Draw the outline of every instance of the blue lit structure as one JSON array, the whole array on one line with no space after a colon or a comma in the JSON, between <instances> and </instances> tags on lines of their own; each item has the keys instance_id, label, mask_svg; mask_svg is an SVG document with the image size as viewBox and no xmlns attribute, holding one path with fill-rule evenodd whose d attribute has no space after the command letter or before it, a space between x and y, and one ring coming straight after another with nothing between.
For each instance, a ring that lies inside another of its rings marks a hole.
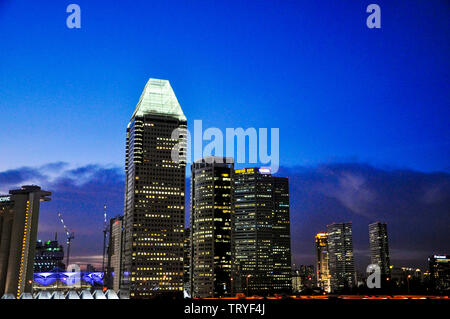
<instances>
[{"instance_id":1,"label":"blue lit structure","mask_svg":"<svg viewBox=\"0 0 450 319\"><path fill-rule=\"evenodd\" d=\"M33 289L72 289L77 287L82 288L97 287L104 286L104 272L45 272L41 273L34 273L33 278Z\"/></svg>"}]
</instances>

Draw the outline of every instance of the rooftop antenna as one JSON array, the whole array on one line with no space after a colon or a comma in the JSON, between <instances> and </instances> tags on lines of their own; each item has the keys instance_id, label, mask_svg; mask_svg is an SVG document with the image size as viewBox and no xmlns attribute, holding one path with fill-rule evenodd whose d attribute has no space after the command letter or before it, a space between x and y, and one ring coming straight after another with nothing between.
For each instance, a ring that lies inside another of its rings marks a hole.
<instances>
[{"instance_id":1,"label":"rooftop antenna","mask_svg":"<svg viewBox=\"0 0 450 319\"><path fill-rule=\"evenodd\" d=\"M66 232L67 254L67 259L66 264L67 262L66 268L69 266L70 254L71 241L74 239L74 233L72 230L71 234L68 228L65 224L61 213L59 211L58 216L60 218L60 222L61 222L64 228L65 234Z\"/></svg>"},{"instance_id":2,"label":"rooftop antenna","mask_svg":"<svg viewBox=\"0 0 450 319\"><path fill-rule=\"evenodd\" d=\"M103 210L104 216L104 224L103 235L104 233L103 240L103 252L102 265L102 269L104 273L105 271L105 267L106 249L106 240L108 231L107 216L107 205L105 204L103 208L104 208L104 212Z\"/></svg>"}]
</instances>

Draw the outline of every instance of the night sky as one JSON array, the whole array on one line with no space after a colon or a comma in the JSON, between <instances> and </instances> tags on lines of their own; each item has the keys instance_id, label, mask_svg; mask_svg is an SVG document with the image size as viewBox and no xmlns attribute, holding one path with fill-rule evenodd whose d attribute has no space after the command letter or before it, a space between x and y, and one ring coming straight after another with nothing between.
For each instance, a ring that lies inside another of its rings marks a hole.
<instances>
[{"instance_id":1,"label":"night sky","mask_svg":"<svg viewBox=\"0 0 450 319\"><path fill-rule=\"evenodd\" d=\"M74 228L73 260L82 263L98 263L102 247L103 203L107 204L109 217L123 213L125 129L145 84L150 77L169 79L192 129L193 120L203 120L203 128L280 128L280 176L290 177L293 257L296 264L312 264L314 260L314 233L326 230L327 223L353 221L356 262L360 269L368 263L368 223L379 220L387 222L393 265L425 267L427 255L450 252L450 121L449 58L450 4L447 0L419 1L375 1L381 8L381 29L368 29L366 7L374 1L132 1L50 1L40 2L0 0L0 194L27 183L34 183L53 193L52 201L41 206L39 239L53 239L55 230L64 235L55 212L62 211L69 228ZM81 29L67 29L66 24L66 5L74 2L81 6Z\"/></svg>"}]
</instances>

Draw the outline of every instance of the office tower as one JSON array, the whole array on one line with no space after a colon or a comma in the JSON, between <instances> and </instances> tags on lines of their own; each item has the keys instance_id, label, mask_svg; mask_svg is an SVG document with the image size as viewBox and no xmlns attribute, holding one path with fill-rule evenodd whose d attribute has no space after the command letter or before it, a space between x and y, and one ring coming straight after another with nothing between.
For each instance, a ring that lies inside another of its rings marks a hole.
<instances>
[{"instance_id":1,"label":"office tower","mask_svg":"<svg viewBox=\"0 0 450 319\"><path fill-rule=\"evenodd\" d=\"M272 224L273 238L272 254L273 262L273 286L272 288L274 292L285 293L291 292L292 287L291 274L292 270L291 263L290 232L290 221L289 198L289 185L288 178L282 177L276 177L272 176L273 198L273 220Z\"/></svg>"},{"instance_id":2,"label":"office tower","mask_svg":"<svg viewBox=\"0 0 450 319\"><path fill-rule=\"evenodd\" d=\"M166 295L181 295L183 287L183 244L185 191L186 129L186 119L168 80L150 79L146 85L127 128L125 173L126 173L125 191L124 228L121 289L128 291L131 298L147 298Z\"/></svg>"},{"instance_id":3,"label":"office tower","mask_svg":"<svg viewBox=\"0 0 450 319\"><path fill-rule=\"evenodd\" d=\"M316 249L317 271L317 279L318 287L322 289L326 292L331 292L330 282L329 263L328 240L328 233L318 233L315 237Z\"/></svg>"},{"instance_id":4,"label":"office tower","mask_svg":"<svg viewBox=\"0 0 450 319\"><path fill-rule=\"evenodd\" d=\"M380 267L381 274L384 279L387 276L389 276L390 266L388 243L387 227L386 223L375 222L369 225L369 239L370 243L371 263L376 264Z\"/></svg>"},{"instance_id":5,"label":"office tower","mask_svg":"<svg viewBox=\"0 0 450 319\"><path fill-rule=\"evenodd\" d=\"M63 262L64 257L64 253L63 246L58 243L56 236L55 235L55 240L43 242L39 240L37 241L35 250L34 267L34 273L49 272L59 272L65 270L65 265Z\"/></svg>"},{"instance_id":6,"label":"office tower","mask_svg":"<svg viewBox=\"0 0 450 319\"><path fill-rule=\"evenodd\" d=\"M446 291L448 293L450 286L450 255L433 255L428 258L430 278L431 286L433 290L437 291L442 292Z\"/></svg>"},{"instance_id":7,"label":"office tower","mask_svg":"<svg viewBox=\"0 0 450 319\"><path fill-rule=\"evenodd\" d=\"M190 297L191 293L190 278L191 278L190 274L191 260L191 248L190 227L186 227L184 231L184 243L183 248L184 252L183 265L183 280L184 290Z\"/></svg>"},{"instance_id":8,"label":"office tower","mask_svg":"<svg viewBox=\"0 0 450 319\"><path fill-rule=\"evenodd\" d=\"M44 191L38 186L22 186L22 188L17 190L10 190L8 196L0 196L0 295L7 293L12 294L17 298L24 292L30 293L32 289L32 284L34 265L34 258L36 245L40 203L42 201L49 201L51 193Z\"/></svg>"},{"instance_id":9,"label":"office tower","mask_svg":"<svg viewBox=\"0 0 450 319\"><path fill-rule=\"evenodd\" d=\"M290 292L292 288L291 269L288 180L285 178L273 177L268 169L247 168L245 169L235 170L234 181L234 212L232 220L232 260L233 292L251 295L267 295L275 293Z\"/></svg>"},{"instance_id":10,"label":"office tower","mask_svg":"<svg viewBox=\"0 0 450 319\"><path fill-rule=\"evenodd\" d=\"M329 264L329 269L331 277L331 291L334 292L339 291L353 287L355 282L355 273L352 238L352 222L348 223L334 223L327 226L328 238Z\"/></svg>"},{"instance_id":11,"label":"office tower","mask_svg":"<svg viewBox=\"0 0 450 319\"><path fill-rule=\"evenodd\" d=\"M123 216L117 216L110 219L110 226L109 228L110 232L108 248L108 264L105 276L106 278L107 286L117 292L120 288L121 270L121 261L123 238Z\"/></svg>"},{"instance_id":12,"label":"office tower","mask_svg":"<svg viewBox=\"0 0 450 319\"><path fill-rule=\"evenodd\" d=\"M197 161L191 165L191 243L192 247L191 268L191 289L192 297L204 298L209 297L222 297L231 294L231 219L233 191L232 193L234 166L232 158L215 157L211 156Z\"/></svg>"}]
</instances>

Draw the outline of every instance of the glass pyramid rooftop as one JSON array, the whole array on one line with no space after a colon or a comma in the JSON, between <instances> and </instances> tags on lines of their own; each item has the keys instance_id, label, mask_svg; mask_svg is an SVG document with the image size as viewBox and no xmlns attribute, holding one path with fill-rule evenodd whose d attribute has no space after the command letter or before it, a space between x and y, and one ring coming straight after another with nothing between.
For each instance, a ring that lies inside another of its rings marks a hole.
<instances>
[{"instance_id":1,"label":"glass pyramid rooftop","mask_svg":"<svg viewBox=\"0 0 450 319\"><path fill-rule=\"evenodd\" d=\"M150 114L168 116L176 118L182 121L186 121L186 118L171 86L168 80L154 79L150 78L143 91L132 117L132 119L137 116L152 115Z\"/></svg>"}]
</instances>

